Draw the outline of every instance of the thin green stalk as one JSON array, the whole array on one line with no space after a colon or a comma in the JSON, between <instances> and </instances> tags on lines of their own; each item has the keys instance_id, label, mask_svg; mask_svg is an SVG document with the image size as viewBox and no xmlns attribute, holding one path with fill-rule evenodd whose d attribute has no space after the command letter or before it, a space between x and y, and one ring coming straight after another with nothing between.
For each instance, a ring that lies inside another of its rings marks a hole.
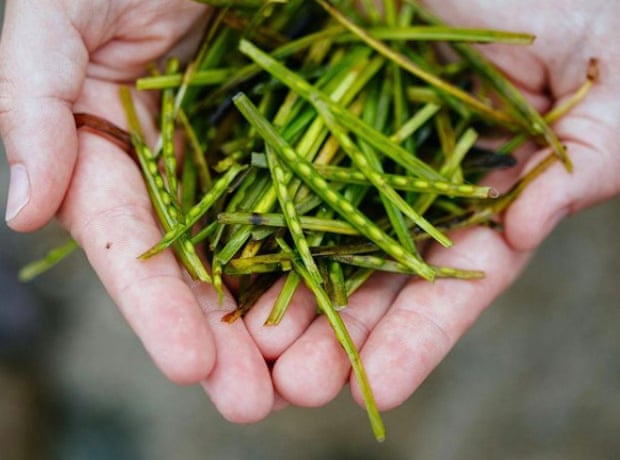
<instances>
[{"instance_id":1,"label":"thin green stalk","mask_svg":"<svg viewBox=\"0 0 620 460\"><path fill-rule=\"evenodd\" d=\"M183 74L175 99L175 114L181 109L187 109L190 104L194 101L198 93L197 89L191 86L192 81L198 71L212 69L217 67L227 55L233 39L233 33L230 29L220 26L226 15L226 11L220 11L210 23L208 32L201 44L198 54L195 59L188 64Z\"/></svg>"},{"instance_id":2,"label":"thin green stalk","mask_svg":"<svg viewBox=\"0 0 620 460\"><path fill-rule=\"evenodd\" d=\"M360 388L363 397L373 433L378 441L383 441L385 438L385 429L379 412L364 368L358 352L352 339L348 332L344 322L331 302L326 292L320 285L315 283L313 276L310 275L306 267L293 259L292 261L296 272L298 273L315 296L318 306L327 319L334 332L335 336L347 355L351 364L353 372ZM279 242L283 250L290 253L292 249L288 248L281 240Z\"/></svg>"},{"instance_id":3,"label":"thin green stalk","mask_svg":"<svg viewBox=\"0 0 620 460\"><path fill-rule=\"evenodd\" d=\"M196 223L215 203L228 189L235 178L245 167L238 165L233 165L224 175L215 181L212 188L201 199L196 205L194 205L186 215L184 223L176 225L166 232L159 242L140 256L141 260L151 257L167 248L190 230Z\"/></svg>"},{"instance_id":4,"label":"thin green stalk","mask_svg":"<svg viewBox=\"0 0 620 460\"><path fill-rule=\"evenodd\" d=\"M194 129L188 119L184 109L180 109L178 115L178 119L183 129L189 144L191 157L199 179L202 192L204 193L212 187L212 180L206 160L205 152L200 142Z\"/></svg>"},{"instance_id":5,"label":"thin green stalk","mask_svg":"<svg viewBox=\"0 0 620 460\"><path fill-rule=\"evenodd\" d=\"M383 84L380 86L376 84L370 88L368 97L364 102L364 107L362 115L364 121L379 131L384 129L388 118L392 80L388 78L384 80ZM403 214L396 204L390 201L389 197L384 194L379 195L394 230L395 235L404 248L413 254L418 252L409 231L407 223ZM385 176L382 163L371 146L367 143L362 141L360 144L360 149L371 167L383 177Z\"/></svg>"},{"instance_id":6,"label":"thin green stalk","mask_svg":"<svg viewBox=\"0 0 620 460\"><path fill-rule=\"evenodd\" d=\"M484 80L496 90L499 97L518 115L520 124L526 128L528 132L534 136L542 136L565 166L568 171L572 171L572 164L566 153L565 147L543 117L531 104L521 92L481 53L474 48L462 43L451 43L453 49L463 57L477 73ZM439 20L420 7L418 13L422 15L425 20L432 24L438 24Z\"/></svg>"},{"instance_id":7,"label":"thin green stalk","mask_svg":"<svg viewBox=\"0 0 620 460\"><path fill-rule=\"evenodd\" d=\"M254 273L253 268L263 266L283 266L282 270L287 271L291 269L291 254L284 252L267 253L249 257L240 257L232 259L224 268L227 274L249 274ZM376 253L379 249L374 244L368 243L360 244L342 245L336 246L332 245L310 248L313 256L318 258L323 257L329 257L334 255L361 254Z\"/></svg>"},{"instance_id":8,"label":"thin green stalk","mask_svg":"<svg viewBox=\"0 0 620 460\"><path fill-rule=\"evenodd\" d=\"M377 40L394 41L448 41L482 43L503 43L519 45L526 45L531 43L534 38L531 34L479 29L458 28L446 26L435 26L422 25L418 26L400 26L396 27L374 26L367 29L368 34ZM228 83L233 78L238 85L242 77L246 79L254 75L258 69L256 65L248 65L241 67L214 68L194 71L190 79L181 74L149 76L140 78L135 82L138 90L159 90L178 87L185 81L191 86L214 86ZM274 51L274 56L278 58L284 58L309 46L314 43L325 40L332 40L336 43L347 43L361 40L354 34L348 32L341 26L330 26L318 32L301 37L282 46Z\"/></svg>"},{"instance_id":9,"label":"thin green stalk","mask_svg":"<svg viewBox=\"0 0 620 460\"><path fill-rule=\"evenodd\" d=\"M375 271L380 271L413 275L416 274L402 264L398 262L386 259L383 257L371 255L334 255L329 258L347 264L359 267L371 269ZM436 271L438 277L443 278L470 279L480 279L484 277L484 272L476 270L466 270L450 267L433 266Z\"/></svg>"},{"instance_id":10,"label":"thin green stalk","mask_svg":"<svg viewBox=\"0 0 620 460\"><path fill-rule=\"evenodd\" d=\"M132 140L150 198L154 209L164 230L169 231L183 221L183 216L165 187L164 182L153 154L143 141L142 130L135 109L129 88L122 85L119 90L121 101L131 130ZM182 236L175 245L175 251L183 265L191 276L202 281L211 283L211 279L188 236Z\"/></svg>"},{"instance_id":11,"label":"thin green stalk","mask_svg":"<svg viewBox=\"0 0 620 460\"><path fill-rule=\"evenodd\" d=\"M458 184L462 182L462 177L460 173L460 164L463 158L466 154L473 146L477 138L477 132L469 127L461 136L454 147L452 152L448 152L440 171L443 176L449 178ZM420 212L424 212L430 208L437 197L437 194L427 194L419 196L414 208ZM490 189L488 198L499 198L496 190Z\"/></svg>"},{"instance_id":12,"label":"thin green stalk","mask_svg":"<svg viewBox=\"0 0 620 460\"><path fill-rule=\"evenodd\" d=\"M151 200L161 223L165 230L169 232L183 221L182 217L179 212L173 205L173 201L165 189L163 180L159 174L158 169L153 156L148 147L144 144L136 136L134 143L138 157L140 161ZM188 236L181 235L175 245L176 252L185 267L192 276L202 281L211 283L211 279Z\"/></svg>"},{"instance_id":13,"label":"thin green stalk","mask_svg":"<svg viewBox=\"0 0 620 460\"><path fill-rule=\"evenodd\" d=\"M287 223L283 214L273 213L235 212L229 213L220 213L217 217L218 222L225 224L250 225L261 226L286 227ZM349 224L340 220L315 217L314 216L298 216L300 226L307 231L332 233L346 235L361 235L358 231Z\"/></svg>"},{"instance_id":14,"label":"thin green stalk","mask_svg":"<svg viewBox=\"0 0 620 460\"><path fill-rule=\"evenodd\" d=\"M178 197L177 172L177 163L174 140L176 121L174 102L175 95L173 90L167 89L162 92L161 113L161 148L165 174L166 182L171 196ZM179 64L178 59L170 58L166 66L165 74L170 74L174 73L178 70Z\"/></svg>"},{"instance_id":15,"label":"thin green stalk","mask_svg":"<svg viewBox=\"0 0 620 460\"><path fill-rule=\"evenodd\" d=\"M198 183L197 170L194 165L194 163L189 155L184 157L182 164L181 181L181 193L180 204L182 213L184 214L188 212L194 204L197 194Z\"/></svg>"},{"instance_id":16,"label":"thin green stalk","mask_svg":"<svg viewBox=\"0 0 620 460\"><path fill-rule=\"evenodd\" d=\"M285 83L288 87L297 92L305 99L312 103L319 101L325 104L344 126L352 131L379 151L388 156L416 176L436 180L445 179L427 164L415 157L409 152L392 141L386 136L354 116L345 108L318 89L310 84L249 42L242 39L239 46L242 52L250 57L268 72Z\"/></svg>"},{"instance_id":17,"label":"thin green stalk","mask_svg":"<svg viewBox=\"0 0 620 460\"><path fill-rule=\"evenodd\" d=\"M284 283L264 324L267 326L274 326L280 323L299 285L301 278L297 272L292 271L285 276Z\"/></svg>"},{"instance_id":18,"label":"thin green stalk","mask_svg":"<svg viewBox=\"0 0 620 460\"><path fill-rule=\"evenodd\" d=\"M218 226L216 221L214 221L209 224L196 233L195 235L191 237L191 242L195 245L203 241L211 236L216 230Z\"/></svg>"},{"instance_id":19,"label":"thin green stalk","mask_svg":"<svg viewBox=\"0 0 620 460\"><path fill-rule=\"evenodd\" d=\"M363 12L368 15L369 19L371 23L378 23L382 19L377 6L377 2L374 0L361 0L361 4L363 5Z\"/></svg>"},{"instance_id":20,"label":"thin green stalk","mask_svg":"<svg viewBox=\"0 0 620 460\"><path fill-rule=\"evenodd\" d=\"M335 66L329 71L333 72L337 68L339 72L330 74L329 82L334 81L336 86L330 86L331 96L336 100L341 100L344 104L351 100L360 89L380 68L382 61L374 59L369 62L359 59L368 54L365 50L357 49L344 58L346 60L342 66ZM298 153L310 161L327 135L327 131L322 120L316 116L304 135L296 145ZM226 245L216 256L224 263L231 259L250 236L250 229L242 228ZM270 212L277 199L274 187L270 187L262 196L261 200L256 205L254 209L257 212ZM290 114L286 115L279 111L275 118L282 125L288 122ZM290 132L283 128L283 136L290 137ZM291 195L296 194L292 190Z\"/></svg>"},{"instance_id":21,"label":"thin green stalk","mask_svg":"<svg viewBox=\"0 0 620 460\"><path fill-rule=\"evenodd\" d=\"M454 45L455 49L470 62L470 63L497 91L501 98L521 116L523 120L522 122L531 134L535 136L542 136L547 144L550 146L568 171L572 171L572 163L566 152L566 149L555 133L543 117L529 102L522 93L518 90L494 67L477 51L473 48L459 45Z\"/></svg>"},{"instance_id":22,"label":"thin green stalk","mask_svg":"<svg viewBox=\"0 0 620 460\"><path fill-rule=\"evenodd\" d=\"M213 259L212 262L212 274L211 272L213 288L217 294L218 301L218 305L223 305L224 297L224 291L222 273L223 275L223 268L221 264L217 259Z\"/></svg>"},{"instance_id":23,"label":"thin green stalk","mask_svg":"<svg viewBox=\"0 0 620 460\"><path fill-rule=\"evenodd\" d=\"M251 9L260 8L264 4L265 0L193 0L199 3L203 3L213 7L220 8L247 8Z\"/></svg>"},{"instance_id":24,"label":"thin green stalk","mask_svg":"<svg viewBox=\"0 0 620 460\"><path fill-rule=\"evenodd\" d=\"M369 163L367 158L358 148L336 121L333 114L329 110L329 108L320 101L316 101L315 106L332 133L338 140L340 145L347 153L355 164L374 187L403 213L424 230L443 246L448 247L453 245L447 236L446 236L410 207L398 193L391 188L381 173L373 168Z\"/></svg>"},{"instance_id":25,"label":"thin green stalk","mask_svg":"<svg viewBox=\"0 0 620 460\"><path fill-rule=\"evenodd\" d=\"M482 186L473 184L457 183L445 181L432 181L400 175L390 174L384 174L385 181L393 188L399 190L426 193L433 193L455 197L478 198L496 198L498 193L494 188L487 186ZM327 165L315 165L315 170L326 179L331 181L363 185L370 185L364 174L358 170L350 168Z\"/></svg>"},{"instance_id":26,"label":"thin green stalk","mask_svg":"<svg viewBox=\"0 0 620 460\"><path fill-rule=\"evenodd\" d=\"M242 93L235 95L234 102L238 109L255 128L267 143L271 145L280 157L296 175L331 207L361 233L376 244L393 257L417 272L424 278L430 280L434 279L434 271L425 263L412 254L407 252L394 240L374 224L375 223L354 207L341 195L330 187L328 183L315 171L311 163L300 155L282 138L268 121L264 118L247 97Z\"/></svg>"},{"instance_id":27,"label":"thin green stalk","mask_svg":"<svg viewBox=\"0 0 620 460\"><path fill-rule=\"evenodd\" d=\"M342 266L338 261L332 260L326 264L326 275L325 277L328 281L329 290L328 290L330 299L337 310L345 309L348 304L348 297L345 285L345 274Z\"/></svg>"},{"instance_id":28,"label":"thin green stalk","mask_svg":"<svg viewBox=\"0 0 620 460\"><path fill-rule=\"evenodd\" d=\"M193 86L205 86L222 84L236 75L237 68L221 68L219 69L209 69L196 72L188 83ZM162 75L143 77L136 81L136 88L140 90L161 90L179 87L182 83L184 79L183 74L174 74L172 75Z\"/></svg>"},{"instance_id":29,"label":"thin green stalk","mask_svg":"<svg viewBox=\"0 0 620 460\"><path fill-rule=\"evenodd\" d=\"M474 145L478 137L478 133L472 128L468 128L459 138L453 149L447 157L440 171L445 176L450 178L455 182L462 182L462 176L460 173L460 166L465 156Z\"/></svg>"},{"instance_id":30,"label":"thin green stalk","mask_svg":"<svg viewBox=\"0 0 620 460\"><path fill-rule=\"evenodd\" d=\"M243 36L247 38L252 37L254 33L258 30L261 24L270 17L273 13L275 4L282 3L286 3L288 0L264 0L261 6L255 11L253 13L248 24L244 28L243 32Z\"/></svg>"},{"instance_id":31,"label":"thin green stalk","mask_svg":"<svg viewBox=\"0 0 620 460\"><path fill-rule=\"evenodd\" d=\"M360 268L353 273L348 276L345 282L345 287L347 294L349 297L356 291L375 273L375 269L364 268Z\"/></svg>"},{"instance_id":32,"label":"thin green stalk","mask_svg":"<svg viewBox=\"0 0 620 460\"><path fill-rule=\"evenodd\" d=\"M448 94L470 107L482 116L502 125L513 126L514 120L502 112L496 110L474 98L469 94L445 81L435 75L424 70L415 64L403 54L397 52L386 45L381 41L374 38L363 29L350 21L334 7L324 0L314 0L319 4L336 20L372 48L407 71L431 85Z\"/></svg>"},{"instance_id":33,"label":"thin green stalk","mask_svg":"<svg viewBox=\"0 0 620 460\"><path fill-rule=\"evenodd\" d=\"M20 269L18 276L19 280L23 282L27 282L32 280L53 267L59 263L75 251L79 247L77 243L74 239L70 239L61 245L50 250L42 259L29 263Z\"/></svg>"},{"instance_id":34,"label":"thin green stalk","mask_svg":"<svg viewBox=\"0 0 620 460\"><path fill-rule=\"evenodd\" d=\"M370 36L377 40L393 41L397 42L422 41L462 42L479 43L504 43L518 45L528 45L532 43L534 39L533 35L526 33L509 32L489 29L472 29L438 25L434 26L430 25L408 26L401 25L399 26L377 26L369 27L366 31ZM364 40L354 33L342 34L335 39L336 42L358 40Z\"/></svg>"},{"instance_id":35,"label":"thin green stalk","mask_svg":"<svg viewBox=\"0 0 620 460\"><path fill-rule=\"evenodd\" d=\"M321 284L322 280L319 275L319 270L310 252L309 246L304 234L300 219L297 213L293 202L288 194L285 170L270 146L266 145L266 151L268 163L278 199L289 232L295 244L295 248L299 254L310 275L315 278L312 280L317 284Z\"/></svg>"}]
</instances>

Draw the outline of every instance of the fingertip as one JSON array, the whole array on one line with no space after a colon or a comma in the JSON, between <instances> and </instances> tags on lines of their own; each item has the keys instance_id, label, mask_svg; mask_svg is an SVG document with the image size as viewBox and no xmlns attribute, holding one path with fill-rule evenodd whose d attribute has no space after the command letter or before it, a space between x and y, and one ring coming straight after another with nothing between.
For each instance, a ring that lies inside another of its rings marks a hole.
<instances>
[{"instance_id":1,"label":"fingertip","mask_svg":"<svg viewBox=\"0 0 620 460\"><path fill-rule=\"evenodd\" d=\"M339 394L351 373L351 361L325 315L321 315L311 324L300 338L287 349L276 362L273 371L274 383L278 392L287 400L296 405L310 407L317 407L327 404ZM355 293L350 297L348 307L338 313L352 342L354 347L360 347L379 320L389 308L395 296L407 278L399 275L382 273L374 275Z\"/></svg>"},{"instance_id":2,"label":"fingertip","mask_svg":"<svg viewBox=\"0 0 620 460\"><path fill-rule=\"evenodd\" d=\"M171 382L181 385L191 385L196 384L202 381L209 375L214 365L214 355L211 351L209 346L203 347L183 347L169 350L164 357L156 356L152 355L153 359L160 370Z\"/></svg>"},{"instance_id":3,"label":"fingertip","mask_svg":"<svg viewBox=\"0 0 620 460\"><path fill-rule=\"evenodd\" d=\"M570 213L568 205L559 204L557 207L549 207L545 205L532 206L531 202L520 201L514 204L509 210L506 215L506 238L513 249L520 251L533 251L550 235L557 226Z\"/></svg>"},{"instance_id":4,"label":"fingertip","mask_svg":"<svg viewBox=\"0 0 620 460\"><path fill-rule=\"evenodd\" d=\"M570 213L571 202L573 195L571 190L567 188L574 177L566 171L562 165L557 162L544 172L544 177L538 178L527 185L517 198L508 208L505 213L504 222L506 240L512 249L523 252L531 251L537 248L554 229L562 219ZM538 163L543 156L540 154L531 159L528 168Z\"/></svg>"},{"instance_id":5,"label":"fingertip","mask_svg":"<svg viewBox=\"0 0 620 460\"><path fill-rule=\"evenodd\" d=\"M154 361L163 374L172 382L181 385L191 385L196 384L204 380L212 371L215 365L215 361L216 353L212 338L208 332L198 327L194 332L195 335L190 343L179 341L175 343L165 343L155 349L149 350Z\"/></svg>"},{"instance_id":6,"label":"fingertip","mask_svg":"<svg viewBox=\"0 0 620 460\"><path fill-rule=\"evenodd\" d=\"M72 102L76 100L80 92L88 56L79 35L70 25L60 9L49 2L34 3L30 2L8 2L0 47L0 95L0 130L9 166L18 167L11 179L5 218L9 227L17 231L34 231L45 225L56 213L66 192L75 164L77 153L77 136L71 108ZM60 41L63 47L49 46Z\"/></svg>"},{"instance_id":7,"label":"fingertip","mask_svg":"<svg viewBox=\"0 0 620 460\"><path fill-rule=\"evenodd\" d=\"M6 223L12 226L11 222L17 217L23 208L27 205L30 200L30 181L26 167L20 163L10 165L10 173L9 186L5 216Z\"/></svg>"},{"instance_id":8,"label":"fingertip","mask_svg":"<svg viewBox=\"0 0 620 460\"><path fill-rule=\"evenodd\" d=\"M231 324L220 321L224 311L218 309L207 313L217 349L215 364L211 373L200 383L216 408L225 419L233 423L246 424L258 422L270 414L274 406L274 391L269 370L260 352L254 343L243 323L239 320Z\"/></svg>"},{"instance_id":9,"label":"fingertip","mask_svg":"<svg viewBox=\"0 0 620 460\"><path fill-rule=\"evenodd\" d=\"M605 124L596 124L591 117L567 117L558 127L558 133L562 138L573 139L566 142L566 148L569 153L575 169L571 173L558 161L554 162L526 186L519 196L506 211L505 219L506 239L513 248L520 251L532 251L549 235L562 219L582 209L617 195L620 185L617 172L620 161L620 157L614 152L613 136L605 128ZM546 150L533 156L526 165L525 172L531 171L538 165L544 165L549 154Z\"/></svg>"},{"instance_id":10,"label":"fingertip","mask_svg":"<svg viewBox=\"0 0 620 460\"><path fill-rule=\"evenodd\" d=\"M57 212L67 191L75 165L77 154L77 137L72 115L68 108L51 104L46 108L41 108L34 116L30 111L12 114L11 129L3 129L5 148L10 167L10 179L5 214L7 225L14 230L27 232L37 230L49 222Z\"/></svg>"},{"instance_id":11,"label":"fingertip","mask_svg":"<svg viewBox=\"0 0 620 460\"><path fill-rule=\"evenodd\" d=\"M360 354L378 409L382 411L389 410L398 406L408 399L445 355L451 346L443 331L422 315L403 310L399 310L386 317L366 342ZM357 403L363 406L364 400L358 384L352 375L351 380L351 392Z\"/></svg>"},{"instance_id":12,"label":"fingertip","mask_svg":"<svg viewBox=\"0 0 620 460\"><path fill-rule=\"evenodd\" d=\"M338 395L347 379L350 369L350 364L343 349L337 341L324 318L319 318L302 337L297 340L276 362L272 372L274 384L278 393L285 399L295 405L303 407L319 407L328 403Z\"/></svg>"},{"instance_id":13,"label":"fingertip","mask_svg":"<svg viewBox=\"0 0 620 460\"><path fill-rule=\"evenodd\" d=\"M211 397L211 399L219 412L226 421L237 424L246 425L257 423L265 419L271 412L273 408L273 402L270 400L266 400L259 407L255 404L249 405L242 407L236 404L230 404L226 405ZM210 393L210 391L205 387L205 392Z\"/></svg>"},{"instance_id":14,"label":"fingertip","mask_svg":"<svg viewBox=\"0 0 620 460\"><path fill-rule=\"evenodd\" d=\"M203 388L216 408L223 418L232 423L241 424L250 424L258 422L264 419L270 414L274 407L273 391L268 374L253 377L249 379L245 377L236 383L224 384L227 379L221 375L217 365L214 372L206 379L201 382Z\"/></svg>"},{"instance_id":15,"label":"fingertip","mask_svg":"<svg viewBox=\"0 0 620 460\"><path fill-rule=\"evenodd\" d=\"M493 229L481 227L462 230L453 234L454 246L448 249L435 246L427 252L427 260L430 264L485 271L485 277L478 280L438 279L431 283L421 280L411 280L402 288L389 311L371 332L360 353L379 410L388 410L398 406L408 399L446 355L454 345L498 295L510 285L519 274L529 258L529 253L516 252L506 244L504 237ZM363 401L357 384L352 381L352 394L360 405Z\"/></svg>"},{"instance_id":16,"label":"fingertip","mask_svg":"<svg viewBox=\"0 0 620 460\"><path fill-rule=\"evenodd\" d=\"M245 316L244 320L249 332L263 355L266 359L275 360L299 337L308 326L316 314L316 303L313 296L303 285L298 287L285 313L278 324L266 324L276 301L277 296L282 288L283 279L276 282L259 300Z\"/></svg>"},{"instance_id":17,"label":"fingertip","mask_svg":"<svg viewBox=\"0 0 620 460\"><path fill-rule=\"evenodd\" d=\"M147 280L135 284L125 292L120 302L122 311L133 329L140 338L145 348L160 371L172 382L183 385L199 383L211 373L215 365L216 357L216 350L213 336L193 295L182 281L176 278L161 277Z\"/></svg>"}]
</instances>

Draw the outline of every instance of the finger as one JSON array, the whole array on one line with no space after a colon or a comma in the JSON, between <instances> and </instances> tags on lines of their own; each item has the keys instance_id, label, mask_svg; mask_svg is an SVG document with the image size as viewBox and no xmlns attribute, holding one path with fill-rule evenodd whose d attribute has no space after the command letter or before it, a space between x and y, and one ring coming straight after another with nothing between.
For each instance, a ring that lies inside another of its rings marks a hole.
<instances>
[{"instance_id":1,"label":"finger","mask_svg":"<svg viewBox=\"0 0 620 460\"><path fill-rule=\"evenodd\" d=\"M397 406L406 400L443 358L479 315L516 277L528 259L528 254L515 252L506 244L501 234L486 228L474 228L454 235L455 245L450 249L436 248L429 254L428 259L431 263L468 269L485 270L485 279L475 281L450 279L439 279L431 283L413 279L400 291L388 313L381 319L364 344L361 354L379 409L386 410ZM354 397L362 405L362 398L356 383L352 379L351 384Z\"/></svg>"},{"instance_id":2,"label":"finger","mask_svg":"<svg viewBox=\"0 0 620 460\"><path fill-rule=\"evenodd\" d=\"M292 404L313 407L324 405L335 398L348 378L351 367L347 356L335 336L325 317L321 316L315 320L305 333L288 349L280 357L276 362L272 373L275 387L281 396ZM351 337L357 347L361 346L370 331L389 307L394 297L407 278L390 274L379 274L369 279L360 290L350 297L349 306L340 313Z\"/></svg>"},{"instance_id":3,"label":"finger","mask_svg":"<svg viewBox=\"0 0 620 460\"><path fill-rule=\"evenodd\" d=\"M211 286L189 281L168 250L146 261L140 261L135 258L159 240L161 233L152 216L151 207L138 169L128 156L100 138L85 133L80 135L81 153L71 190L61 213L61 219L81 242L92 264L113 298L158 365L167 376L178 383L192 383L200 381L224 418L240 423L258 420L267 415L273 406L273 394L270 376L266 364L241 321L231 325L220 321L223 315L235 307L227 294L223 307L218 304L217 295ZM93 113L122 126L124 116L116 101L117 96L114 86L91 82L85 88L76 110ZM137 100L137 110L148 120L149 108L145 105L152 101ZM155 128L147 123L143 125L147 137L155 139ZM112 101L102 109L99 100Z\"/></svg>"},{"instance_id":4,"label":"finger","mask_svg":"<svg viewBox=\"0 0 620 460\"><path fill-rule=\"evenodd\" d=\"M82 247L106 289L144 345L146 349L162 372L177 383L195 383L205 378L212 369L215 358L215 349L212 336L199 306L172 254L168 251L145 261L136 258L161 238L161 233L154 219L142 177L133 161L110 142L87 132L79 132L79 155L70 189L59 213L60 220ZM112 86L100 85L94 91L86 90L83 107L118 124L123 122L116 99L116 91ZM88 105L97 101L106 100L107 104ZM98 94L100 99L89 100L92 94Z\"/></svg>"},{"instance_id":5,"label":"finger","mask_svg":"<svg viewBox=\"0 0 620 460\"><path fill-rule=\"evenodd\" d=\"M5 218L12 228L22 231L34 230L45 224L56 212L66 191L76 159L77 141L71 109L71 101L75 100L79 93L87 60L87 54L78 35L64 17L48 2L13 1L6 4L6 13L0 48L0 126L11 171L11 177Z\"/></svg>"},{"instance_id":6,"label":"finger","mask_svg":"<svg viewBox=\"0 0 620 460\"><path fill-rule=\"evenodd\" d=\"M222 316L236 308L232 298L226 294L223 305L217 304L212 287L202 283L194 285L194 291L205 313L207 320L216 342L217 356L214 369L201 383L213 403L224 418L235 423L251 423L259 421L268 415L276 405L270 373L263 357L242 321L238 320L232 323L222 321Z\"/></svg>"},{"instance_id":7,"label":"finger","mask_svg":"<svg viewBox=\"0 0 620 460\"><path fill-rule=\"evenodd\" d=\"M261 297L244 318L249 331L266 360L275 360L303 333L316 315L316 302L311 292L301 282L279 324L275 325L264 325L282 288L284 279L280 279Z\"/></svg>"},{"instance_id":8,"label":"finger","mask_svg":"<svg viewBox=\"0 0 620 460\"><path fill-rule=\"evenodd\" d=\"M556 128L561 139L566 143L567 149L574 166L572 173L568 173L560 163L555 164L525 188L520 197L511 205L506 214L505 221L507 239L513 247L519 250L531 250L538 246L541 242L563 218L579 210L614 196L620 192L620 177L617 173L620 168L620 157L616 153L615 133L610 122L585 116L574 115L566 118ZM548 153L542 152L530 160L528 168L540 161Z\"/></svg>"}]
</instances>

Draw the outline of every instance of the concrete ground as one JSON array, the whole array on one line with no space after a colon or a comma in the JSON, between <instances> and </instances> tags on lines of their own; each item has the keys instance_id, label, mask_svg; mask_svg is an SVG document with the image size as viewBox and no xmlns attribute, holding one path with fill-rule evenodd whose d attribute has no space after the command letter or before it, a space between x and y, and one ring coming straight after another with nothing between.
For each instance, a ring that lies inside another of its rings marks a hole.
<instances>
[{"instance_id":1,"label":"concrete ground","mask_svg":"<svg viewBox=\"0 0 620 460\"><path fill-rule=\"evenodd\" d=\"M0 456L3 460L58 459L231 460L289 458L301 459L414 459L462 460L486 458L547 460L616 459L620 454L620 307L620 240L620 202L619 198L566 220L542 246L524 275L484 315L413 397L399 408L385 414L389 440L377 446L368 430L364 413L346 395L322 409L286 409L255 425L239 426L223 421L199 388L174 386L158 373L80 255L27 286L14 281L18 268L65 237L54 225L36 235L17 235L0 224ZM4 203L8 177L5 160L0 161L0 203Z\"/></svg>"}]
</instances>

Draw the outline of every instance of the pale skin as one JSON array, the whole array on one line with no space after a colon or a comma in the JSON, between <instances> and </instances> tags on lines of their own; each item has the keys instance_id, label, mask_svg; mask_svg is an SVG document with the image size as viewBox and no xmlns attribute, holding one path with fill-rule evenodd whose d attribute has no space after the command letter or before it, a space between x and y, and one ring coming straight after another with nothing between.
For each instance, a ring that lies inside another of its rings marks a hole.
<instances>
[{"instance_id":1,"label":"pale skin","mask_svg":"<svg viewBox=\"0 0 620 460\"><path fill-rule=\"evenodd\" d=\"M300 290L280 327L262 326L279 285L274 286L244 319L231 325L220 322L221 315L236 306L229 296L222 310L211 287L190 282L169 252L143 262L135 258L161 237L139 172L132 160L111 143L87 132L76 132L72 112L91 112L122 126L126 125L116 97L117 85L143 73L147 64L171 52L187 56L195 46L207 10L187 0L122 0L56 1L8 0L0 51L0 130L12 168L7 223L15 231L34 231L56 216L81 246L105 287L164 375L179 384L201 384L224 417L239 424L258 421L282 405L317 406L329 403L350 380L354 398L362 402L347 360L324 319L316 317L311 294ZM487 306L514 281L534 250L563 217L616 195L620 189L620 157L616 150L620 127L620 44L620 3L582 0L537 2L438 0L425 3L450 23L534 32L538 38L532 47L487 46L483 48L543 112L574 93L584 79L589 58L599 59L600 79L585 100L554 126L575 165L571 175L557 162L527 189L503 216L504 234L480 227L453 234L455 245L452 249L430 248L427 257L430 262L487 271L485 280L473 282L442 280L430 283L392 275L376 275L352 299L343 316L363 359L380 410L396 407L409 397ZM548 152L529 147L520 154L520 168L487 179L502 191ZM140 97L139 108L146 122L152 101ZM146 125L150 138L155 136L154 126Z\"/></svg>"}]
</instances>

